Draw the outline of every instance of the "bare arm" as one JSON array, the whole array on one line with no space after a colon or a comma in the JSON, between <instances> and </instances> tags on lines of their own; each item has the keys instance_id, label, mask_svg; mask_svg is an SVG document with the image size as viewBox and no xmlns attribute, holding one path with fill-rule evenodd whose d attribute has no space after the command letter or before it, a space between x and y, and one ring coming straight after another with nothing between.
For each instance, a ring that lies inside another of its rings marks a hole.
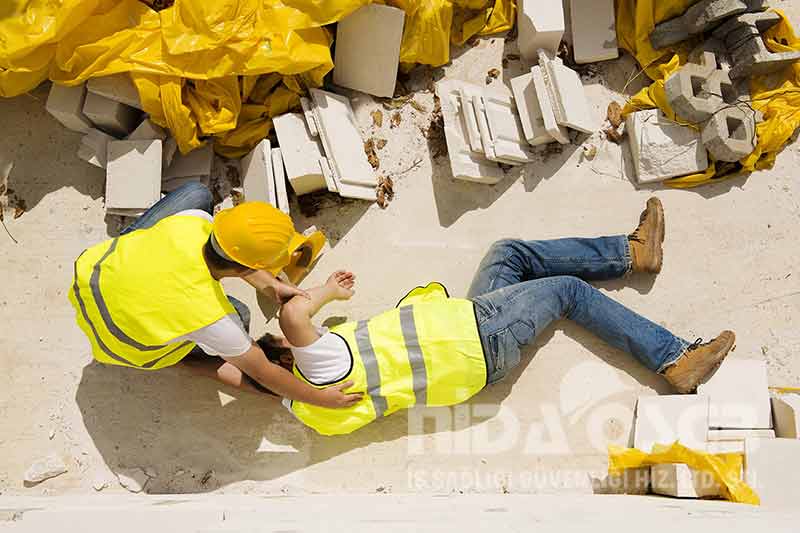
<instances>
[{"instance_id":1,"label":"bare arm","mask_svg":"<svg viewBox=\"0 0 800 533\"><path fill-rule=\"evenodd\" d=\"M279 304L284 304L292 298L296 296L309 297L306 292L293 285L284 282L278 279L269 272L262 270L255 270L242 277L244 280L258 291L264 294L269 298Z\"/></svg>"},{"instance_id":2,"label":"bare arm","mask_svg":"<svg viewBox=\"0 0 800 533\"><path fill-rule=\"evenodd\" d=\"M249 350L240 356L232 357L223 357L227 362L231 363L263 386L277 394L288 399L330 408L348 407L360 401L362 393L345 393L344 390L352 386L354 382L350 381L322 389L315 388L303 382L282 367L269 361L260 347L254 343Z\"/></svg>"},{"instance_id":3,"label":"bare arm","mask_svg":"<svg viewBox=\"0 0 800 533\"><path fill-rule=\"evenodd\" d=\"M325 305L334 300L348 300L354 293L353 288L356 279L351 272L338 271L331 275L325 284L311 289L307 291L308 298L296 296L282 307L280 315L280 327L290 344L297 347L309 346L319 339L319 335L311 320L314 315Z\"/></svg>"}]
</instances>

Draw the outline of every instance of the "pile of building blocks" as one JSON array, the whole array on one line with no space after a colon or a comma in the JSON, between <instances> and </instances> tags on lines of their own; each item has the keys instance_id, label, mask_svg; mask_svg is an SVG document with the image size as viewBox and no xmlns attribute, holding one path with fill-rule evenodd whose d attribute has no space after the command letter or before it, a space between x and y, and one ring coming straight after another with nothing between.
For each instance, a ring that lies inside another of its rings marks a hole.
<instances>
[{"instance_id":1,"label":"pile of building blocks","mask_svg":"<svg viewBox=\"0 0 800 533\"><path fill-rule=\"evenodd\" d=\"M643 396L638 399L634 428L634 447L649 454L655 444L670 446L676 441L688 448L712 454L739 454L743 461L742 477L759 495L764 505L776 504L785 501L786 494L800 479L796 466L800 458L800 394L777 395L771 398L767 384L766 363L759 360L727 359L707 382L700 386L696 394L681 395ZM650 470L650 491L655 494L685 498L716 498L722 496L721 488L710 473L693 469L682 463L654 464Z\"/></svg>"},{"instance_id":2,"label":"pile of building blocks","mask_svg":"<svg viewBox=\"0 0 800 533\"><path fill-rule=\"evenodd\" d=\"M290 113L275 117L274 122L288 181L297 195L326 189L343 197L376 201L377 178L364 152L364 143L348 98L340 95L317 89L309 89L311 99L301 98L304 114Z\"/></svg>"},{"instance_id":3,"label":"pile of building blocks","mask_svg":"<svg viewBox=\"0 0 800 533\"><path fill-rule=\"evenodd\" d=\"M614 0L569 0L570 23L575 63L582 64L614 59L619 56L616 31ZM552 54L557 53L565 30L564 6L561 0L519 0L517 12L518 45L521 56L531 61L538 60L539 50L544 50Z\"/></svg>"}]
</instances>

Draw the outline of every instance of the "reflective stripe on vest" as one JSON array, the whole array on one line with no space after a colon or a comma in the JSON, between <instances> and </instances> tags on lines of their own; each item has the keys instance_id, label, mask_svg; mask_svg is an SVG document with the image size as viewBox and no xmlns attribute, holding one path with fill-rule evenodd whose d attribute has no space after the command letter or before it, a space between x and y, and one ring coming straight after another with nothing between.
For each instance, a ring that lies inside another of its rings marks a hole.
<instances>
[{"instance_id":1,"label":"reflective stripe on vest","mask_svg":"<svg viewBox=\"0 0 800 533\"><path fill-rule=\"evenodd\" d=\"M425 363L417 332L412 306L405 306L400 309L400 322L413 378L413 388L416 400L416 404L421 405L427 404L427 372L425 367Z\"/></svg>"},{"instance_id":2,"label":"reflective stripe on vest","mask_svg":"<svg viewBox=\"0 0 800 533\"><path fill-rule=\"evenodd\" d=\"M366 374L366 378L367 392L372 401L376 418L384 416L387 406L386 398L380 394L381 380L380 371L374 349L370 339L367 321L360 321L355 331L355 337L358 347L358 351L362 361Z\"/></svg>"}]
</instances>

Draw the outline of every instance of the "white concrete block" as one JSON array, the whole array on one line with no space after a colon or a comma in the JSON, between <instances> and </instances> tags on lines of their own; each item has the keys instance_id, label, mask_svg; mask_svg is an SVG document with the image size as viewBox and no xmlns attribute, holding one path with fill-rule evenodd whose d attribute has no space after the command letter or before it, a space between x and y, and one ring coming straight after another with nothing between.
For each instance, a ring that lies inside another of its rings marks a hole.
<instances>
[{"instance_id":1,"label":"white concrete block","mask_svg":"<svg viewBox=\"0 0 800 533\"><path fill-rule=\"evenodd\" d=\"M166 181L175 178L194 176L210 176L213 163L213 146L209 143L193 150L187 154L176 153L171 163L163 172L163 180Z\"/></svg>"},{"instance_id":2,"label":"white concrete block","mask_svg":"<svg viewBox=\"0 0 800 533\"><path fill-rule=\"evenodd\" d=\"M245 201L259 201L268 203L277 208L277 203L270 140L264 139L248 154L241 161L242 183L245 197Z\"/></svg>"},{"instance_id":3,"label":"white concrete block","mask_svg":"<svg viewBox=\"0 0 800 533\"><path fill-rule=\"evenodd\" d=\"M574 59L576 63L581 64L596 62L613 59L619 57L615 19L615 9L614 0L570 0L570 17Z\"/></svg>"},{"instance_id":4,"label":"white concrete block","mask_svg":"<svg viewBox=\"0 0 800 533\"><path fill-rule=\"evenodd\" d=\"M140 122L141 112L135 108L87 91L83 109L83 113L98 128L115 137L122 138L133 132Z\"/></svg>"},{"instance_id":5,"label":"white concrete block","mask_svg":"<svg viewBox=\"0 0 800 533\"><path fill-rule=\"evenodd\" d=\"M446 139L453 177L459 179L488 184L496 184L506 176L496 163L489 161L481 154L473 153L468 140L469 136L461 102L460 89L463 82L445 79L436 83L436 92L440 99Z\"/></svg>"},{"instance_id":6,"label":"white concrete block","mask_svg":"<svg viewBox=\"0 0 800 533\"><path fill-rule=\"evenodd\" d=\"M590 109L584 87L577 72L567 67L559 60L553 60L542 50L539 55L539 65L545 80L558 124L586 133L593 133L597 128L599 121L595 120Z\"/></svg>"},{"instance_id":7,"label":"white concrete block","mask_svg":"<svg viewBox=\"0 0 800 533\"><path fill-rule=\"evenodd\" d=\"M323 157L321 143L314 139L302 114L289 113L272 118L280 148L285 168L291 187L298 196L312 192L326 189L326 182L318 161Z\"/></svg>"},{"instance_id":8,"label":"white concrete block","mask_svg":"<svg viewBox=\"0 0 800 533\"><path fill-rule=\"evenodd\" d=\"M785 394L771 399L772 405L773 420L777 437L786 438L800 439L800 395L796 394Z\"/></svg>"},{"instance_id":9,"label":"white concrete block","mask_svg":"<svg viewBox=\"0 0 800 533\"><path fill-rule=\"evenodd\" d=\"M117 74L88 79L87 86L89 92L93 93L138 109L143 109L140 100L138 91L129 74L127 73L121 73Z\"/></svg>"},{"instance_id":10,"label":"white concrete block","mask_svg":"<svg viewBox=\"0 0 800 533\"><path fill-rule=\"evenodd\" d=\"M286 175L281 150L280 148L272 148L271 155L277 203L277 207L286 214L290 214L290 207L286 184Z\"/></svg>"},{"instance_id":11,"label":"white concrete block","mask_svg":"<svg viewBox=\"0 0 800 533\"><path fill-rule=\"evenodd\" d=\"M512 165L524 164L532 161L532 153L525 136L511 92L485 88L482 95L473 97L473 103L477 114L480 133L485 152L488 159Z\"/></svg>"},{"instance_id":12,"label":"white concrete block","mask_svg":"<svg viewBox=\"0 0 800 533\"><path fill-rule=\"evenodd\" d=\"M127 138L127 140L145 140L158 139L162 141L162 142L166 140L167 134L165 130L147 118L141 122L131 134Z\"/></svg>"},{"instance_id":13,"label":"white concrete block","mask_svg":"<svg viewBox=\"0 0 800 533\"><path fill-rule=\"evenodd\" d=\"M306 126L309 132L312 137L319 137L319 131L317 127L316 120L315 116L313 112L313 105L309 99L304 97L300 97L301 106L306 123Z\"/></svg>"},{"instance_id":14,"label":"white concrete block","mask_svg":"<svg viewBox=\"0 0 800 533\"><path fill-rule=\"evenodd\" d=\"M518 43L519 50L522 56L529 60L537 60L538 49L544 49L554 53L558 50L559 45L565 30L565 21L562 0L519 0L517 13Z\"/></svg>"},{"instance_id":15,"label":"white concrete block","mask_svg":"<svg viewBox=\"0 0 800 533\"><path fill-rule=\"evenodd\" d=\"M107 165L107 148L108 142L116 140L115 138L97 129L92 128L82 137L78 152L78 157L87 162L94 165L105 169Z\"/></svg>"},{"instance_id":16,"label":"white concrete block","mask_svg":"<svg viewBox=\"0 0 800 533\"><path fill-rule=\"evenodd\" d=\"M547 132L544 122L540 105L533 82L533 73L527 73L510 80L515 101L526 140L533 146L548 143L556 140Z\"/></svg>"},{"instance_id":17,"label":"white concrete block","mask_svg":"<svg viewBox=\"0 0 800 533\"><path fill-rule=\"evenodd\" d=\"M715 497L721 494L720 486L711 474L705 471L694 470L685 464L670 463L651 466L651 487L653 493L668 496L686 498L694 498Z\"/></svg>"},{"instance_id":18,"label":"white concrete block","mask_svg":"<svg viewBox=\"0 0 800 533\"><path fill-rule=\"evenodd\" d=\"M746 450L746 473L745 480L756 492L760 496L761 506L766 508L779 507L788 510L797 511L797 487L800 487L800 440L794 439L775 438L777 439L747 439L745 444Z\"/></svg>"},{"instance_id":19,"label":"white concrete block","mask_svg":"<svg viewBox=\"0 0 800 533\"><path fill-rule=\"evenodd\" d=\"M390 97L394 95L405 16L405 12L401 9L383 5L372 4L360 8L338 22L333 76L335 84L381 97Z\"/></svg>"},{"instance_id":20,"label":"white concrete block","mask_svg":"<svg viewBox=\"0 0 800 533\"><path fill-rule=\"evenodd\" d=\"M709 164L707 153L701 140L700 132L671 121L656 108L632 113L626 119L625 126L638 183L658 182L674 177L706 171Z\"/></svg>"},{"instance_id":21,"label":"white concrete block","mask_svg":"<svg viewBox=\"0 0 800 533\"><path fill-rule=\"evenodd\" d=\"M748 438L776 438L776 431L769 429L709 429L707 438L709 442L728 441L742 441Z\"/></svg>"},{"instance_id":22,"label":"white concrete block","mask_svg":"<svg viewBox=\"0 0 800 533\"><path fill-rule=\"evenodd\" d=\"M109 141L108 146L108 156L105 203L107 209L147 209L160 199L161 181L162 144L160 140L143 140L131 141Z\"/></svg>"},{"instance_id":23,"label":"white concrete block","mask_svg":"<svg viewBox=\"0 0 800 533\"><path fill-rule=\"evenodd\" d=\"M767 379L766 364L763 360L726 358L719 368L709 380L698 387L698 393L710 397L709 428L738 429L768 429L772 427L771 407Z\"/></svg>"},{"instance_id":24,"label":"white concrete block","mask_svg":"<svg viewBox=\"0 0 800 533\"><path fill-rule=\"evenodd\" d=\"M689 448L699 450L705 450L708 425L708 415L709 401L708 397L699 395L664 395L660 396L639 396L637 404L637 413L634 432L634 448L650 453L654 444L670 445L676 441Z\"/></svg>"},{"instance_id":25,"label":"white concrete block","mask_svg":"<svg viewBox=\"0 0 800 533\"><path fill-rule=\"evenodd\" d=\"M69 87L53 83L50 90L46 104L46 110L63 125L70 130L83 133L87 133L93 126L90 120L84 115L83 110L86 93L86 87L84 83L73 87Z\"/></svg>"},{"instance_id":26,"label":"white concrete block","mask_svg":"<svg viewBox=\"0 0 800 533\"><path fill-rule=\"evenodd\" d=\"M745 453L745 440L732 440L728 441L722 441L708 442L706 452L713 454L730 454L734 453L744 455Z\"/></svg>"},{"instance_id":27,"label":"white concrete block","mask_svg":"<svg viewBox=\"0 0 800 533\"><path fill-rule=\"evenodd\" d=\"M341 184L352 185L374 188L377 184L377 179L364 150L364 142L362 138L352 109L349 101L346 97L317 89L310 89L313 105L313 110L325 154L331 163L339 191L343 196Z\"/></svg>"},{"instance_id":28,"label":"white concrete block","mask_svg":"<svg viewBox=\"0 0 800 533\"><path fill-rule=\"evenodd\" d=\"M548 134L561 144L570 144L567 130L557 122L554 107L547 84L543 75L542 68L538 66L534 66L531 70L533 83L542 114L542 121Z\"/></svg>"}]
</instances>

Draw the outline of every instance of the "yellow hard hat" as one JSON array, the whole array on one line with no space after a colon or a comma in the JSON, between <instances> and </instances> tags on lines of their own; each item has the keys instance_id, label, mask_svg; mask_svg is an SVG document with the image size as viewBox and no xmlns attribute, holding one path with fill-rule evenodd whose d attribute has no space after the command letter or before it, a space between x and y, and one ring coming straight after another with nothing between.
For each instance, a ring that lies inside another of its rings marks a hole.
<instances>
[{"instance_id":1,"label":"yellow hard hat","mask_svg":"<svg viewBox=\"0 0 800 533\"><path fill-rule=\"evenodd\" d=\"M217 252L225 258L253 269L260 270L284 266L289 262L288 246L295 232L291 217L265 202L243 202L232 208L221 211L214 217L212 244Z\"/></svg>"}]
</instances>

